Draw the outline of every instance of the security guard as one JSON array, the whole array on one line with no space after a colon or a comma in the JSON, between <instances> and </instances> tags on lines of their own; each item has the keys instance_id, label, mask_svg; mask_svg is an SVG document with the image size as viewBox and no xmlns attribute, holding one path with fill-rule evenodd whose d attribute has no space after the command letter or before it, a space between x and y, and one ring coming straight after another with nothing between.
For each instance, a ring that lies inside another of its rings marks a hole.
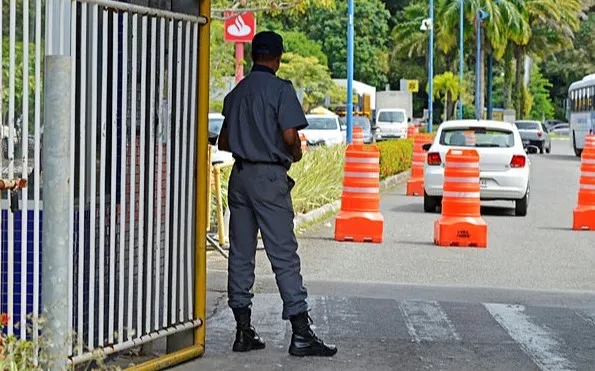
<instances>
[{"instance_id":1,"label":"security guard","mask_svg":"<svg viewBox=\"0 0 595 371\"><path fill-rule=\"evenodd\" d=\"M300 259L297 253L298 244L293 229L294 212L290 192L295 183L287 174L292 163L300 161L302 154L298 131L308 126L304 113L291 82L276 77L284 50L282 37L274 32L262 32L254 36L252 47L252 57L254 65L249 75L244 79L226 96L222 113L225 118L219 138L219 149L232 152L235 160L229 182L228 201L230 212L230 252L228 266L228 303L234 314L237 324L236 338L232 350L242 352L264 348L265 344L251 325L252 288L255 280L255 258L257 243L257 234L260 229L267 254L272 266L283 302L282 319L291 321L293 333L288 353L297 356L333 356L337 351L336 346L324 344L310 328L311 322L306 301L307 295L300 272Z\"/></svg>"}]
</instances>

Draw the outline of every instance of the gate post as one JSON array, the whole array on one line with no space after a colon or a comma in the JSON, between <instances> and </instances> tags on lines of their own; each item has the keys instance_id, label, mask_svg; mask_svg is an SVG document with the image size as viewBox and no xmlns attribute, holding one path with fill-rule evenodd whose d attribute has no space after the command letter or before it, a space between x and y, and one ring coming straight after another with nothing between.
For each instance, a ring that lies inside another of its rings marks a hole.
<instances>
[{"instance_id":1,"label":"gate post","mask_svg":"<svg viewBox=\"0 0 595 371\"><path fill-rule=\"evenodd\" d=\"M69 244L69 176L70 172L71 88L71 57L54 55L45 57L44 102L44 130L42 152L42 162L44 189L44 213L43 217L44 231L42 238L43 254L42 262L43 316L45 324L42 329L43 339L41 346L42 355L41 360L46 370L61 370L66 367L71 339L68 309L72 304L69 300L69 279L72 269L69 265L69 253L72 248Z\"/></svg>"}]
</instances>

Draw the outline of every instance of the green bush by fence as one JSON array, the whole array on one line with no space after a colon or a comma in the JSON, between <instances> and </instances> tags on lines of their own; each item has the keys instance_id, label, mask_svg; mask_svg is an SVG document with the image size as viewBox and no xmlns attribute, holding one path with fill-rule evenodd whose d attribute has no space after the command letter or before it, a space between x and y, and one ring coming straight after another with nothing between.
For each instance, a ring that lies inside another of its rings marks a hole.
<instances>
[{"instance_id":1,"label":"green bush by fence","mask_svg":"<svg viewBox=\"0 0 595 371\"><path fill-rule=\"evenodd\" d=\"M305 152L302 160L292 166L289 175L297 182L292 192L292 196L295 213L305 213L337 200L341 198L345 150L347 146L330 146L328 147L319 147ZM411 168L413 141L410 139L406 140L388 141L377 143L380 153L380 178L384 179L390 176L398 174ZM230 168L226 168L222 173L222 184L223 207L225 210L227 203L227 190ZM212 199L212 215L214 218L215 206L215 199Z\"/></svg>"}]
</instances>

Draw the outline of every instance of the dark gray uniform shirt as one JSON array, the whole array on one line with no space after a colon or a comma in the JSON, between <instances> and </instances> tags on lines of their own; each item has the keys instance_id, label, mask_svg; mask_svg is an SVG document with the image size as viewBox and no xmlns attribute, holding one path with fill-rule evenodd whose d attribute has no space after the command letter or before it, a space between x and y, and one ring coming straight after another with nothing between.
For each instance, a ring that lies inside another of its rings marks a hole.
<instances>
[{"instance_id":1,"label":"dark gray uniform shirt","mask_svg":"<svg viewBox=\"0 0 595 371\"><path fill-rule=\"evenodd\" d=\"M250 74L239 83L225 98L222 114L226 118L222 127L227 128L230 150L236 159L259 163L277 163L289 169L293 161L292 154L287 151L283 138L283 130L294 128L301 130L308 126L306 118L291 82L275 76L273 70L263 66L255 65Z\"/></svg>"}]
</instances>

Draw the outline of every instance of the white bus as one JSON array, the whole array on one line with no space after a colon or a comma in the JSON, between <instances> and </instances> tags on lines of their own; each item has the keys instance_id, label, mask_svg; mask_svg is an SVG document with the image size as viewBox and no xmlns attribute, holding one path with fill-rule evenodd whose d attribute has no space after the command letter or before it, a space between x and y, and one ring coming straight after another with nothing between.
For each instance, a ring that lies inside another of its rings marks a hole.
<instances>
[{"instance_id":1,"label":"white bus","mask_svg":"<svg viewBox=\"0 0 595 371\"><path fill-rule=\"evenodd\" d=\"M590 133L595 133L595 74L591 74L582 79L571 84L569 89L568 98L568 106L570 130L570 141L576 155L580 156L584 147L585 139L586 135Z\"/></svg>"}]
</instances>

